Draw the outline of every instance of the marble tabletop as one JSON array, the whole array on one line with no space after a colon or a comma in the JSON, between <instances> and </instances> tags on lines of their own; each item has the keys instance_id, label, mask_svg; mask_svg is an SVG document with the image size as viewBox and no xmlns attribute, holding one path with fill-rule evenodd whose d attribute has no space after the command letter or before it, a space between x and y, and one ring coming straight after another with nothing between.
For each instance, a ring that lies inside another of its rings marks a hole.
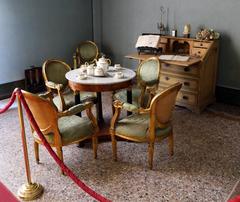
<instances>
[{"instance_id":1,"label":"marble tabletop","mask_svg":"<svg viewBox=\"0 0 240 202\"><path fill-rule=\"evenodd\" d=\"M114 66L110 66L106 76L88 76L84 79L80 79L79 76L82 72L81 68L79 69L72 70L66 73L65 77L70 81L81 84L92 85L108 85L115 84L128 81L133 79L136 75L136 74L133 70L126 68L123 67L119 70L114 70ZM123 78L117 78L113 76L117 73L115 72L122 72L124 76Z\"/></svg>"}]
</instances>

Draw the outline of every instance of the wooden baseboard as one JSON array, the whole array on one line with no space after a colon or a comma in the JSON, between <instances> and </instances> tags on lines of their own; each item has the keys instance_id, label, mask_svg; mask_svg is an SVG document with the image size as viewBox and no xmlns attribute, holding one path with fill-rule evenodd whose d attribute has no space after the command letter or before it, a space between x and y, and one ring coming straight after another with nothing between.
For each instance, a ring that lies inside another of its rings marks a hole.
<instances>
[{"instance_id":1,"label":"wooden baseboard","mask_svg":"<svg viewBox=\"0 0 240 202\"><path fill-rule=\"evenodd\" d=\"M1 84L0 85L0 100L3 99L5 99L10 97L14 89L17 88L25 89L25 80L23 79L21 80L20 80L12 82Z\"/></svg>"},{"instance_id":2,"label":"wooden baseboard","mask_svg":"<svg viewBox=\"0 0 240 202\"><path fill-rule=\"evenodd\" d=\"M219 102L225 103L227 104L240 105L240 90L224 87L220 86L216 86L216 101ZM0 84L0 100L3 99L9 98L11 95L14 89L18 87L22 89L25 89L25 80L23 79L21 80L20 80L3 84Z\"/></svg>"},{"instance_id":3,"label":"wooden baseboard","mask_svg":"<svg viewBox=\"0 0 240 202\"><path fill-rule=\"evenodd\" d=\"M240 105L240 90L236 89L229 88L220 86L216 86L216 101L219 102L220 102L228 104L236 105Z\"/></svg>"}]
</instances>

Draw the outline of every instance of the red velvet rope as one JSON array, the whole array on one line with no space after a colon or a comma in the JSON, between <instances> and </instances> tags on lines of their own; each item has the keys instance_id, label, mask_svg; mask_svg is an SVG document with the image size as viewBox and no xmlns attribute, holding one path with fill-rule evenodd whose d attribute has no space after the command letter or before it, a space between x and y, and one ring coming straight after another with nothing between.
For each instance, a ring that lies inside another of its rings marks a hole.
<instances>
[{"instance_id":1,"label":"red velvet rope","mask_svg":"<svg viewBox=\"0 0 240 202\"><path fill-rule=\"evenodd\" d=\"M0 114L1 114L7 111L14 102L16 98L16 92L14 91L11 96L10 100L9 101L4 108L0 109Z\"/></svg>"},{"instance_id":2,"label":"red velvet rope","mask_svg":"<svg viewBox=\"0 0 240 202\"><path fill-rule=\"evenodd\" d=\"M109 202L111 201L107 199L96 192L89 187L79 179L77 177L64 163L64 162L59 159L59 158L53 150L40 130L28 106L22 93L20 89L16 89L13 93L11 98L9 102L4 109L1 109L0 112L1 113L5 112L11 105L14 101L16 97L16 93L17 94L25 109L27 114L27 116L32 125L32 126L37 133L43 144L46 148L52 157L61 168L64 172L67 175L82 189L90 195L97 200L101 202Z\"/></svg>"}]
</instances>

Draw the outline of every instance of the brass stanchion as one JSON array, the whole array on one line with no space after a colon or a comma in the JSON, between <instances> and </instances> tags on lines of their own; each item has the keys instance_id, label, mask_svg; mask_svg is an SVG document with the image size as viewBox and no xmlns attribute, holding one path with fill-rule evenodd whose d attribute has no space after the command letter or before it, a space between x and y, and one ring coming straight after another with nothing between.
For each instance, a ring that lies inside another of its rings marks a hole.
<instances>
[{"instance_id":1,"label":"brass stanchion","mask_svg":"<svg viewBox=\"0 0 240 202\"><path fill-rule=\"evenodd\" d=\"M31 178L30 168L29 163L28 152L26 140L25 130L24 125L24 121L23 117L22 106L19 97L17 97L18 103L18 112L21 130L21 134L22 140L23 149L25 164L27 180L27 183L22 185L19 189L18 192L17 196L23 200L28 201L33 200L39 198L43 193L44 189L41 184L36 183L32 183Z\"/></svg>"}]
</instances>

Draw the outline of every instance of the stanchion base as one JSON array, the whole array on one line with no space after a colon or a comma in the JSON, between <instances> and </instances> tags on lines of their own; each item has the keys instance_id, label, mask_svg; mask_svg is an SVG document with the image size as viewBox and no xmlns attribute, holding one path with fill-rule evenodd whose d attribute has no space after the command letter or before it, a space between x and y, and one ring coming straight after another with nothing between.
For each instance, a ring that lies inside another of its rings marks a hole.
<instances>
[{"instance_id":1,"label":"stanchion base","mask_svg":"<svg viewBox=\"0 0 240 202\"><path fill-rule=\"evenodd\" d=\"M37 183L30 183L32 184L27 183L27 184L22 185L19 189L17 194L19 198L25 201L30 201L38 198L42 195L44 190L43 186Z\"/></svg>"}]
</instances>

